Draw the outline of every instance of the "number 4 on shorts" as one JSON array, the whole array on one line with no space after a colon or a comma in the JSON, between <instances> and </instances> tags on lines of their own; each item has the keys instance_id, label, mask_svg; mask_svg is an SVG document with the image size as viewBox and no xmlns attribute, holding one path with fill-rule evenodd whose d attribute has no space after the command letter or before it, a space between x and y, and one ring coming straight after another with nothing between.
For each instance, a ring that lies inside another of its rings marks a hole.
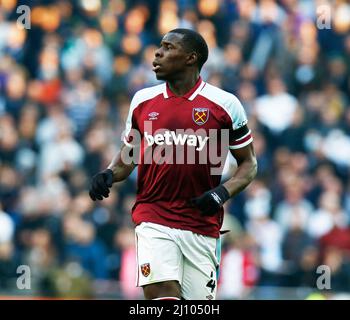
<instances>
[{"instance_id":1,"label":"number 4 on shorts","mask_svg":"<svg viewBox=\"0 0 350 320\"><path fill-rule=\"evenodd\" d=\"M209 287L211 290L211 292L212 294L216 286L216 284L215 280L211 279L213 278L213 272L212 271L210 277L211 277L210 281L206 284L206 287Z\"/></svg>"}]
</instances>

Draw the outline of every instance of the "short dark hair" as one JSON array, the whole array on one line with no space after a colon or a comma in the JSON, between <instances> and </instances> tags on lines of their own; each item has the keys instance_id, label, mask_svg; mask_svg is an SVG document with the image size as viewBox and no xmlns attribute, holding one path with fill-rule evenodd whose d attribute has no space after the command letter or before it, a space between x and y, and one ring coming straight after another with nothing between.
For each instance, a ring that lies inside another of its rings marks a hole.
<instances>
[{"instance_id":1,"label":"short dark hair","mask_svg":"<svg viewBox=\"0 0 350 320\"><path fill-rule=\"evenodd\" d=\"M186 50L191 51L195 51L198 56L198 66L199 72L206 61L207 61L208 57L208 52L209 52L207 43L206 42L202 36L197 32L193 30L189 29L181 28L177 28L167 32L170 33L177 33L183 35L183 37L181 41L183 44Z\"/></svg>"}]
</instances>

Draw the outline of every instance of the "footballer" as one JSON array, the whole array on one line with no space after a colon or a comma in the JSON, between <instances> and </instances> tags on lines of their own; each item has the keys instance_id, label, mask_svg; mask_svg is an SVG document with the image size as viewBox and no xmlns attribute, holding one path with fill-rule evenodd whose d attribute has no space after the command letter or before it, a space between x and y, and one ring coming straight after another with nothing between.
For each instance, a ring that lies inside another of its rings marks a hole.
<instances>
[{"instance_id":1,"label":"footballer","mask_svg":"<svg viewBox=\"0 0 350 320\"><path fill-rule=\"evenodd\" d=\"M108 197L113 183L122 181L128 177L137 165L138 171L136 201L132 210L132 219L135 224L136 256L137 266L136 285L142 287L145 299L170 300L186 299L191 300L211 300L216 298L218 269L220 261L220 231L223 221L223 206L226 201L246 188L257 174L257 163L253 147L253 137L248 125L246 114L240 102L234 95L203 81L200 75L201 69L208 57L208 47L202 36L193 30L177 28L169 32L163 37L153 62L153 70L158 80L164 80L162 84L140 90L132 98L129 113L126 121L124 142L119 152L105 170L95 175L92 180L89 194L93 202ZM218 165L210 162L210 154L213 150L211 132L218 132L219 137L215 146L215 153L223 155L231 153L237 162L237 169L231 178L221 184L221 173L213 174L212 168ZM163 155L169 148L174 149L187 147L195 153L190 162L186 157L192 152L184 150L185 158L182 162L173 154ZM140 161L123 162L123 154L135 151L138 147ZM139 132L141 144L135 144L133 132ZM226 140L219 133L224 130L229 133ZM154 151L151 161L145 161L150 151ZM199 161L199 154L204 154L208 161Z\"/></svg>"}]
</instances>

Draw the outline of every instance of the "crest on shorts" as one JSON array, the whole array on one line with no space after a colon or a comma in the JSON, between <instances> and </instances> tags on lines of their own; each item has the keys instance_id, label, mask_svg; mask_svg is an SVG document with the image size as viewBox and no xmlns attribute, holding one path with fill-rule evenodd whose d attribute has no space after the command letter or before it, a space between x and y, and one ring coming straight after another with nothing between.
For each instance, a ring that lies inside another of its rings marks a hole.
<instances>
[{"instance_id":1,"label":"crest on shorts","mask_svg":"<svg viewBox=\"0 0 350 320\"><path fill-rule=\"evenodd\" d=\"M199 125L202 125L207 122L207 121L209 117L209 109L207 108L193 108L193 110L192 117L194 122Z\"/></svg>"},{"instance_id":2,"label":"crest on shorts","mask_svg":"<svg viewBox=\"0 0 350 320\"><path fill-rule=\"evenodd\" d=\"M151 271L150 264L151 263L145 263L140 266L141 272L144 277L148 277Z\"/></svg>"}]
</instances>

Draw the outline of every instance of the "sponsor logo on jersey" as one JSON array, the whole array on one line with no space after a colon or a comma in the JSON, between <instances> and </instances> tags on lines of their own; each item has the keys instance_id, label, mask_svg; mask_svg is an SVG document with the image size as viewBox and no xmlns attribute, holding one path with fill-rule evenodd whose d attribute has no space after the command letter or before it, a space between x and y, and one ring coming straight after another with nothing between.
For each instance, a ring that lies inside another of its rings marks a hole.
<instances>
[{"instance_id":1,"label":"sponsor logo on jersey","mask_svg":"<svg viewBox=\"0 0 350 320\"><path fill-rule=\"evenodd\" d=\"M141 272L144 277L148 277L151 271L150 264L151 263L145 263L140 266Z\"/></svg>"},{"instance_id":2,"label":"sponsor logo on jersey","mask_svg":"<svg viewBox=\"0 0 350 320\"><path fill-rule=\"evenodd\" d=\"M157 120L158 118L159 113L157 112L152 112L148 114L149 120Z\"/></svg>"},{"instance_id":3,"label":"sponsor logo on jersey","mask_svg":"<svg viewBox=\"0 0 350 320\"><path fill-rule=\"evenodd\" d=\"M209 109L207 108L193 108L192 116L193 120L196 124L201 125L205 124L208 120L209 116Z\"/></svg>"},{"instance_id":4,"label":"sponsor logo on jersey","mask_svg":"<svg viewBox=\"0 0 350 320\"><path fill-rule=\"evenodd\" d=\"M226 162L228 147L230 144L230 128L218 129L212 129L201 126L195 129L191 128L170 130L172 129L162 128L153 129L154 121L149 121L145 120L142 132L137 129L132 128L128 131L123 133L123 140L126 145L133 148L133 152L121 152L122 163L149 164L211 164L210 169L210 174L215 175L222 175L223 168ZM221 201L216 198L216 201Z\"/></svg>"},{"instance_id":5,"label":"sponsor logo on jersey","mask_svg":"<svg viewBox=\"0 0 350 320\"><path fill-rule=\"evenodd\" d=\"M144 134L145 139L150 147L152 144L161 145L183 145L187 144L187 145L196 147L196 151L202 151L209 138L210 137L197 135L195 134L177 133L174 131L167 130L163 133L159 133L154 135L154 136L146 132Z\"/></svg>"}]
</instances>

